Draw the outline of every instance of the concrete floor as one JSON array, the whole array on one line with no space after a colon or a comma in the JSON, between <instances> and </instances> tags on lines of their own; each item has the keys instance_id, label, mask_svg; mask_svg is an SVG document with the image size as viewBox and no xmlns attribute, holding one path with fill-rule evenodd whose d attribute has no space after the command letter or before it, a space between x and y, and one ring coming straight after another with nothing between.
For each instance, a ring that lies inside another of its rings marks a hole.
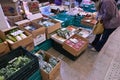
<instances>
[{"instance_id":1,"label":"concrete floor","mask_svg":"<svg viewBox=\"0 0 120 80\"><path fill-rule=\"evenodd\" d=\"M52 48L48 50L49 53L56 57L61 59L62 63L61 64L60 71L60 75L57 76L56 80L86 80L87 77L92 70L94 61L95 61L96 57L98 53L99 52L93 52L88 49L79 57L78 56L77 60L73 61L68 58Z\"/></svg>"},{"instance_id":2,"label":"concrete floor","mask_svg":"<svg viewBox=\"0 0 120 80\"><path fill-rule=\"evenodd\" d=\"M107 69L111 66L111 62L113 61L117 61L116 60L120 62L120 53L119 55L120 47L120 26L117 30L112 33L105 45L99 53L98 55L98 52L95 52L91 51L88 47L86 50L77 60L73 61L68 58L52 48L48 50L48 52L56 57L60 58L62 62L60 68L60 73L55 80L114 80L120 80L119 74L117 77L117 79L113 76L111 76L115 79L109 79L111 78L106 79L105 76L110 70L111 72L110 68L109 70ZM94 38L94 35L92 35L88 38L89 42L92 42ZM118 69L119 71L120 69L120 68Z\"/></svg>"},{"instance_id":3,"label":"concrete floor","mask_svg":"<svg viewBox=\"0 0 120 80\"><path fill-rule=\"evenodd\" d=\"M60 58L62 61L60 68L60 76L59 74L55 80L120 80L120 75L116 75L115 76L116 72L120 72L120 68L119 67L112 69L110 69L110 66L113 66L113 63L111 62L115 62L115 65L119 65L120 66L120 27L114 31L110 36L108 40L102 49L99 53L97 52L95 52L91 51L88 47L86 50L77 60L73 61L68 58L55 50L52 48L48 50L48 52L56 57ZM90 41L92 41L93 37L91 36L91 37L87 39ZM111 72L111 76L110 74L107 78L106 75L110 73L108 72ZM117 63L116 62L116 61L119 62L119 64ZM115 70L117 69L118 71Z\"/></svg>"},{"instance_id":4,"label":"concrete floor","mask_svg":"<svg viewBox=\"0 0 120 80\"><path fill-rule=\"evenodd\" d=\"M91 51L88 47L85 51L85 52L74 61L68 58L57 51L54 49L52 48L48 50L49 53L56 57L61 59L62 63L61 62L60 72L60 76L59 74L55 80L86 80L88 76L91 72L93 68L93 65L95 61L96 57L98 54L98 52L95 52ZM90 35L88 38L89 42L92 42L94 38L94 35Z\"/></svg>"}]
</instances>

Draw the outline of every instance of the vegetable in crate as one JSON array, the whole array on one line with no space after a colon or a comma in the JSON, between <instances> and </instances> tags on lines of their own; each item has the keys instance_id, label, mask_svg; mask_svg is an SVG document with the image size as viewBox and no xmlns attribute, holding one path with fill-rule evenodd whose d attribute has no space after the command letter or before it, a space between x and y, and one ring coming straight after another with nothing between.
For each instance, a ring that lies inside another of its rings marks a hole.
<instances>
[{"instance_id":1,"label":"vegetable in crate","mask_svg":"<svg viewBox=\"0 0 120 80\"><path fill-rule=\"evenodd\" d=\"M0 77L1 79L0 80L5 80L6 79L19 70L28 63L30 62L30 59L26 56L21 56L17 57L8 62L8 65L5 67L0 69Z\"/></svg>"},{"instance_id":2,"label":"vegetable in crate","mask_svg":"<svg viewBox=\"0 0 120 80\"><path fill-rule=\"evenodd\" d=\"M6 35L7 39L8 39L14 42L18 41L16 39L16 38L8 34Z\"/></svg>"},{"instance_id":3,"label":"vegetable in crate","mask_svg":"<svg viewBox=\"0 0 120 80\"><path fill-rule=\"evenodd\" d=\"M6 40L8 43L13 44L15 42L11 41L13 40L7 39Z\"/></svg>"},{"instance_id":4,"label":"vegetable in crate","mask_svg":"<svg viewBox=\"0 0 120 80\"><path fill-rule=\"evenodd\" d=\"M36 28L32 25L30 26L26 26L25 29L32 31L36 30Z\"/></svg>"},{"instance_id":5,"label":"vegetable in crate","mask_svg":"<svg viewBox=\"0 0 120 80\"><path fill-rule=\"evenodd\" d=\"M18 40L17 41L23 40L22 39L22 38L18 35L14 37Z\"/></svg>"},{"instance_id":6,"label":"vegetable in crate","mask_svg":"<svg viewBox=\"0 0 120 80\"><path fill-rule=\"evenodd\" d=\"M44 60L45 60L45 51L41 50L39 50L41 51L35 54L39 59L39 61Z\"/></svg>"},{"instance_id":7,"label":"vegetable in crate","mask_svg":"<svg viewBox=\"0 0 120 80\"><path fill-rule=\"evenodd\" d=\"M52 66L48 63L45 61L43 61L38 64L40 64L40 68L46 72L48 73L52 70Z\"/></svg>"},{"instance_id":8,"label":"vegetable in crate","mask_svg":"<svg viewBox=\"0 0 120 80\"><path fill-rule=\"evenodd\" d=\"M20 34L20 35L22 39L27 38L27 36L23 33Z\"/></svg>"},{"instance_id":9,"label":"vegetable in crate","mask_svg":"<svg viewBox=\"0 0 120 80\"><path fill-rule=\"evenodd\" d=\"M54 68L59 61L59 60L54 57L50 57L52 58L49 58L49 62L53 68Z\"/></svg>"},{"instance_id":10,"label":"vegetable in crate","mask_svg":"<svg viewBox=\"0 0 120 80\"><path fill-rule=\"evenodd\" d=\"M46 54L45 51L41 50L39 52L35 54L39 59L39 63L40 69L44 70L46 73L50 73L50 72L56 65L59 61L57 58L51 56L48 61L45 59Z\"/></svg>"},{"instance_id":11,"label":"vegetable in crate","mask_svg":"<svg viewBox=\"0 0 120 80\"><path fill-rule=\"evenodd\" d=\"M0 74L0 80L5 80L4 76L1 76Z\"/></svg>"},{"instance_id":12,"label":"vegetable in crate","mask_svg":"<svg viewBox=\"0 0 120 80\"><path fill-rule=\"evenodd\" d=\"M71 38L65 41L66 44L70 46L74 49L78 51L84 46L86 42L84 40L80 39L79 39L75 37L76 38Z\"/></svg>"},{"instance_id":13,"label":"vegetable in crate","mask_svg":"<svg viewBox=\"0 0 120 80\"><path fill-rule=\"evenodd\" d=\"M1 38L0 41L1 44L3 42Z\"/></svg>"},{"instance_id":14,"label":"vegetable in crate","mask_svg":"<svg viewBox=\"0 0 120 80\"><path fill-rule=\"evenodd\" d=\"M5 36L7 37L6 41L7 41L11 44L12 44L17 41L19 41L27 37L23 32L23 31L18 29L14 29L10 31L9 31L7 35Z\"/></svg>"},{"instance_id":15,"label":"vegetable in crate","mask_svg":"<svg viewBox=\"0 0 120 80\"><path fill-rule=\"evenodd\" d=\"M57 30L57 35L62 37L66 39L68 39L69 38L71 34L70 31L65 28L64 28Z\"/></svg>"},{"instance_id":16,"label":"vegetable in crate","mask_svg":"<svg viewBox=\"0 0 120 80\"><path fill-rule=\"evenodd\" d=\"M55 23L48 21L42 21L44 22L40 21L38 23L43 26L48 27L55 25Z\"/></svg>"}]
</instances>

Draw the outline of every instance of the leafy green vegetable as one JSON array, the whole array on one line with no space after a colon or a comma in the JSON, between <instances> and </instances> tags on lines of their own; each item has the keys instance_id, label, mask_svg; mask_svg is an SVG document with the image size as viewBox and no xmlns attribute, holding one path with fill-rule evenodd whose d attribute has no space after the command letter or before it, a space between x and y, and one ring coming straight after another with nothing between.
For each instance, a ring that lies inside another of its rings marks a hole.
<instances>
[{"instance_id":1,"label":"leafy green vegetable","mask_svg":"<svg viewBox=\"0 0 120 80\"><path fill-rule=\"evenodd\" d=\"M5 80L4 76L0 76L0 80Z\"/></svg>"},{"instance_id":2,"label":"leafy green vegetable","mask_svg":"<svg viewBox=\"0 0 120 80\"><path fill-rule=\"evenodd\" d=\"M1 38L0 41L1 44L3 42Z\"/></svg>"},{"instance_id":3,"label":"leafy green vegetable","mask_svg":"<svg viewBox=\"0 0 120 80\"><path fill-rule=\"evenodd\" d=\"M28 63L30 62L30 59L28 57L24 56L21 56L17 57L8 62L8 64L5 68L1 68L0 71L0 80L2 80L6 79L19 70Z\"/></svg>"}]
</instances>

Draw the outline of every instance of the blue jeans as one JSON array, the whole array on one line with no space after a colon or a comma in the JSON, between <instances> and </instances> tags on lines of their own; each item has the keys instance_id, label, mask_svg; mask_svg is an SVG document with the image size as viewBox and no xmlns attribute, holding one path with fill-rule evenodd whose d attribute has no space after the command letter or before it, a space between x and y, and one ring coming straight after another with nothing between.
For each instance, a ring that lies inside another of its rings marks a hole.
<instances>
[{"instance_id":1,"label":"blue jeans","mask_svg":"<svg viewBox=\"0 0 120 80\"><path fill-rule=\"evenodd\" d=\"M93 47L98 51L100 51L108 39L110 35L116 28L112 29L104 29L104 30L103 34L100 34L96 35L96 36L93 42L92 43Z\"/></svg>"}]
</instances>

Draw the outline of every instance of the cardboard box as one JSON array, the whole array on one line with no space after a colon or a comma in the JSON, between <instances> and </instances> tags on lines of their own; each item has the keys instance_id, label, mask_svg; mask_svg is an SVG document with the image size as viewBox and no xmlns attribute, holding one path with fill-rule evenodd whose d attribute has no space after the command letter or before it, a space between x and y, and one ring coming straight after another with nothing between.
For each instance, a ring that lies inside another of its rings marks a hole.
<instances>
[{"instance_id":1,"label":"cardboard box","mask_svg":"<svg viewBox=\"0 0 120 80\"><path fill-rule=\"evenodd\" d=\"M0 34L0 38L1 38L3 42L1 43L0 44L0 56L1 56L9 52L10 52L10 50L8 44L5 40L5 39L2 38L2 34Z\"/></svg>"},{"instance_id":2,"label":"cardboard box","mask_svg":"<svg viewBox=\"0 0 120 80\"><path fill-rule=\"evenodd\" d=\"M77 38L80 39L85 42L81 47L78 47L80 48L76 50L74 47L72 47L66 43L67 39L63 44L63 49L64 49L74 56L78 56L87 48L88 44L88 40L76 34L74 35L70 38L69 39L73 38Z\"/></svg>"},{"instance_id":3,"label":"cardboard box","mask_svg":"<svg viewBox=\"0 0 120 80\"><path fill-rule=\"evenodd\" d=\"M76 32L76 34L77 34L85 38L87 38L92 34L92 30L83 28L81 27L79 27Z\"/></svg>"},{"instance_id":4,"label":"cardboard box","mask_svg":"<svg viewBox=\"0 0 120 80\"><path fill-rule=\"evenodd\" d=\"M8 20L8 22L9 22L11 26L15 26L15 22L17 22L23 20L23 17L21 15L18 15L14 16L7 16Z\"/></svg>"},{"instance_id":5,"label":"cardboard box","mask_svg":"<svg viewBox=\"0 0 120 80\"><path fill-rule=\"evenodd\" d=\"M55 80L55 79L60 73L60 68L61 62L59 58L59 61L56 65L51 71L50 73L46 73L44 70L40 69L41 70L42 80ZM45 57L45 61L48 62L49 58L53 56L49 54L51 53L45 52L46 56ZM39 53L39 52L40 51L36 52Z\"/></svg>"},{"instance_id":6,"label":"cardboard box","mask_svg":"<svg viewBox=\"0 0 120 80\"><path fill-rule=\"evenodd\" d=\"M43 34L39 34L35 39L34 37L34 46L36 46L45 41L46 39L46 34L44 32Z\"/></svg>"},{"instance_id":7,"label":"cardboard box","mask_svg":"<svg viewBox=\"0 0 120 80\"><path fill-rule=\"evenodd\" d=\"M18 4L16 3L3 3L1 4L4 14L7 16L13 16L18 15Z\"/></svg>"},{"instance_id":8,"label":"cardboard box","mask_svg":"<svg viewBox=\"0 0 120 80\"><path fill-rule=\"evenodd\" d=\"M37 14L27 15L27 19L29 19L31 21L35 20L39 18L42 18L44 16L40 13L35 13Z\"/></svg>"},{"instance_id":9,"label":"cardboard box","mask_svg":"<svg viewBox=\"0 0 120 80\"><path fill-rule=\"evenodd\" d=\"M53 20L50 19L49 21L54 23L56 24L52 26L46 27L46 36L48 40L50 38L49 34L53 33L55 31L60 28L61 28L61 26L60 22ZM40 21L43 19L41 18L37 19L32 21L32 22L38 25L40 25L39 22ZM42 26L43 26L43 25L42 24Z\"/></svg>"},{"instance_id":10,"label":"cardboard box","mask_svg":"<svg viewBox=\"0 0 120 80\"><path fill-rule=\"evenodd\" d=\"M45 27L43 27L39 25L37 25L31 22L26 23L21 25L17 25L22 29L23 29L32 34L33 38L37 37L37 35L44 33L45 33ZM32 31L25 29L26 26L30 26L28 25L32 25L37 29Z\"/></svg>"},{"instance_id":11,"label":"cardboard box","mask_svg":"<svg viewBox=\"0 0 120 80\"><path fill-rule=\"evenodd\" d=\"M19 0L8 0L10 1L6 0L0 0L0 3L14 3L18 1Z\"/></svg>"},{"instance_id":12,"label":"cardboard box","mask_svg":"<svg viewBox=\"0 0 120 80\"><path fill-rule=\"evenodd\" d=\"M94 26L97 22L97 20L92 18L84 18L81 20L81 24L92 27L94 27Z\"/></svg>"},{"instance_id":13,"label":"cardboard box","mask_svg":"<svg viewBox=\"0 0 120 80\"><path fill-rule=\"evenodd\" d=\"M12 49L16 49L17 47L22 46L28 50L29 51L33 50L34 46L33 41L32 34L31 34L26 31L23 32L27 35L27 38L25 38L19 41L17 41L12 44L8 43L10 48ZM6 36L5 36L9 31L17 28L19 29L21 28L16 27L12 27L12 28L1 31L0 30L0 34L3 36L0 36L4 39L6 39Z\"/></svg>"},{"instance_id":14,"label":"cardboard box","mask_svg":"<svg viewBox=\"0 0 120 80\"><path fill-rule=\"evenodd\" d=\"M31 1L29 2L28 3L28 7L30 12L34 14L35 13L39 13L40 12L39 7L39 2L37 1Z\"/></svg>"},{"instance_id":15,"label":"cardboard box","mask_svg":"<svg viewBox=\"0 0 120 80\"><path fill-rule=\"evenodd\" d=\"M27 26L30 22L30 20L26 19L22 20L14 23L16 24L14 25L20 26L24 26L26 24ZM27 23L28 23L28 24L27 25Z\"/></svg>"},{"instance_id":16,"label":"cardboard box","mask_svg":"<svg viewBox=\"0 0 120 80\"><path fill-rule=\"evenodd\" d=\"M36 46L40 44L41 43L46 40L45 29L47 28L40 26L42 25L38 25L32 22L28 21L24 22L26 23L20 24L18 22L18 26L22 29L26 30L27 32L31 33L34 40L34 46ZM29 25L33 25L36 29L36 30L31 31L24 28Z\"/></svg>"},{"instance_id":17,"label":"cardboard box","mask_svg":"<svg viewBox=\"0 0 120 80\"><path fill-rule=\"evenodd\" d=\"M54 23L56 24L53 26L47 27L47 34L51 33L55 31L60 28L61 28L61 24L57 21L53 20L49 20Z\"/></svg>"},{"instance_id":18,"label":"cardboard box","mask_svg":"<svg viewBox=\"0 0 120 80\"><path fill-rule=\"evenodd\" d=\"M0 44L0 56L1 56L11 51L10 50L10 49L8 45L7 41L5 41L4 37L3 39L4 34L0 34L0 38L1 38L3 42L1 43ZM0 32L1 32L1 31L0 30Z\"/></svg>"},{"instance_id":19,"label":"cardboard box","mask_svg":"<svg viewBox=\"0 0 120 80\"><path fill-rule=\"evenodd\" d=\"M51 35L51 39L52 39L60 44L64 44L62 43L67 40L67 39L61 36L60 36L56 33L52 34ZM68 38L75 34L75 33L77 29L77 27L73 26L69 26L65 28L71 32L71 33ZM62 28L61 27L61 29L62 29ZM56 30L56 32L57 32L57 31Z\"/></svg>"},{"instance_id":20,"label":"cardboard box","mask_svg":"<svg viewBox=\"0 0 120 80\"><path fill-rule=\"evenodd\" d=\"M0 56L1 56L9 52L10 52L10 50L7 42L5 41L2 43L0 43Z\"/></svg>"}]
</instances>

